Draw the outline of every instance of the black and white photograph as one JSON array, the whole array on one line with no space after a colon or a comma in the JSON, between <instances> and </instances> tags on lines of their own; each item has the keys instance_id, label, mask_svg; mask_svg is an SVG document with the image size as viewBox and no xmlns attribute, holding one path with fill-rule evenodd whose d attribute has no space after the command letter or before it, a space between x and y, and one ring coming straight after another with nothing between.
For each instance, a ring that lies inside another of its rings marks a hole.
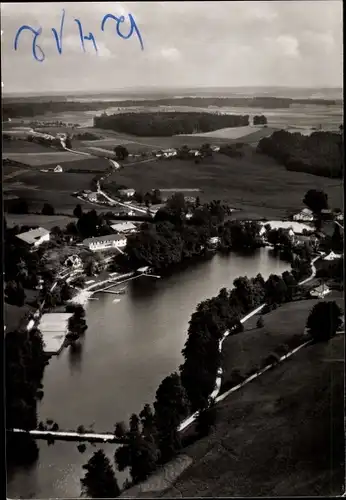
<instances>
[{"instance_id":1,"label":"black and white photograph","mask_svg":"<svg viewBox=\"0 0 346 500\"><path fill-rule=\"evenodd\" d=\"M341 0L215 1L51 2L1 2L2 178L3 219L2 252L3 271L5 490L7 499L266 497L345 497L344 187L343 8Z\"/></svg>"}]
</instances>

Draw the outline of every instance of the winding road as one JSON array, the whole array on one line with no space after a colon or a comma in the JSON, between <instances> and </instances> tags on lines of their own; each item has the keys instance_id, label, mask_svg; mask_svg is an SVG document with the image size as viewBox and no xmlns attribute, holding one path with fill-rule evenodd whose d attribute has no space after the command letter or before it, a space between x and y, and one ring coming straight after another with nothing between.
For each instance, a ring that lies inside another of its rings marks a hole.
<instances>
[{"instance_id":1,"label":"winding road","mask_svg":"<svg viewBox=\"0 0 346 500\"><path fill-rule=\"evenodd\" d=\"M238 390L245 385L255 379L268 370L274 365L272 363L249 377L240 384L233 387L229 390L219 396L222 380L222 367L219 367L215 382L215 387L213 391L209 396L211 400L217 403L225 399L230 394ZM181 422L178 428L179 432L183 431L195 421L199 414L198 411L193 414ZM301 285L305 284L313 279L316 274L316 268L314 264L317 260L321 258L320 254L311 261L312 272L310 276L297 284ZM305 346L309 344L312 341L307 341L280 358L278 361L279 363L288 358ZM251 312L240 320L242 324L259 312L261 311L266 304L264 303ZM230 330L227 330L219 342L219 351L222 352L222 345L224 341L230 333Z\"/></svg>"}]
</instances>

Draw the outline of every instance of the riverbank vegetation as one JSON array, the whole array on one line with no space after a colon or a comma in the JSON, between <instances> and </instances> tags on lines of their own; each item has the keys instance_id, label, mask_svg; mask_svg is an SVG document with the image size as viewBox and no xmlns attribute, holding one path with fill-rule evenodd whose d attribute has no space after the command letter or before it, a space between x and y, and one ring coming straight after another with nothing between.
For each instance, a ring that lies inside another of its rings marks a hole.
<instances>
[{"instance_id":1,"label":"riverbank vegetation","mask_svg":"<svg viewBox=\"0 0 346 500\"><path fill-rule=\"evenodd\" d=\"M249 124L249 115L223 115L204 112L145 112L133 113L125 113L110 115L105 114L94 118L94 128L113 130L122 133L145 137L157 136L158 137L182 134L189 134L201 132L208 132L222 128L246 126Z\"/></svg>"},{"instance_id":2,"label":"riverbank vegetation","mask_svg":"<svg viewBox=\"0 0 346 500\"><path fill-rule=\"evenodd\" d=\"M304 172L319 176L335 178L342 178L343 174L343 137L341 133L323 132L315 132L308 136L303 135L299 133L292 133L283 130L276 131L269 137L265 137L261 139L257 147L258 152L272 157L285 166L287 170L300 172Z\"/></svg>"},{"instance_id":3,"label":"riverbank vegetation","mask_svg":"<svg viewBox=\"0 0 346 500\"><path fill-rule=\"evenodd\" d=\"M6 333L4 345L6 354L5 358L5 410L6 428L34 429L37 425L37 402L42 396L39 392L43 375L44 369L48 361L43 351L43 340L39 329L33 329L29 332L23 332L15 331ZM6 446L7 459L9 464L30 463L38 457L38 449L35 442L28 436L19 436L12 433L7 433Z\"/></svg>"}]
</instances>

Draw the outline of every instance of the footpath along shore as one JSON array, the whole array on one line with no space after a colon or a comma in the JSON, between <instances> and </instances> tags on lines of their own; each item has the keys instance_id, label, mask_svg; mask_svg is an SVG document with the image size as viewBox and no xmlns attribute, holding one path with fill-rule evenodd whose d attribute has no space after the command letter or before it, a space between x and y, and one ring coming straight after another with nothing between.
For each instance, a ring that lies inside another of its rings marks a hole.
<instances>
[{"instance_id":1,"label":"footpath along shore","mask_svg":"<svg viewBox=\"0 0 346 500\"><path fill-rule=\"evenodd\" d=\"M222 380L222 367L219 367L215 383L215 387L213 391L210 395L210 399L216 403L225 399L230 394L238 390L245 385L255 379L263 373L271 368L274 364L270 364L261 370L252 375L243 381L242 383L235 386L219 396ZM178 430L180 432L184 430L188 427L195 421L199 414L198 411L188 417L179 425ZM316 274L315 262L322 257L318 254L311 262L312 272L309 277L298 283L300 285L304 285L313 279ZM240 321L243 324L252 317L262 310L266 304L264 303L242 318ZM281 362L300 350L303 347L310 343L312 341L307 341L280 358L277 362ZM222 345L224 341L230 334L230 330L227 330L219 342L219 351L222 352Z\"/></svg>"}]
</instances>

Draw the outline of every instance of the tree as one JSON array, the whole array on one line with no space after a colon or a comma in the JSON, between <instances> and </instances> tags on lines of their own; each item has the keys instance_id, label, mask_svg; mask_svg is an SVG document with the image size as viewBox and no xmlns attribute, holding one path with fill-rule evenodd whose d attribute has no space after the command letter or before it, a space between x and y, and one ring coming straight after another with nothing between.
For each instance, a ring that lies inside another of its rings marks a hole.
<instances>
[{"instance_id":1,"label":"tree","mask_svg":"<svg viewBox=\"0 0 346 500\"><path fill-rule=\"evenodd\" d=\"M304 204L315 213L318 214L320 213L322 209L327 209L328 207L328 198L327 194L320 190L311 189L306 193L304 198L303 201Z\"/></svg>"},{"instance_id":2,"label":"tree","mask_svg":"<svg viewBox=\"0 0 346 500\"><path fill-rule=\"evenodd\" d=\"M83 465L83 468L86 472L84 478L81 479L81 482L83 493L92 498L114 498L119 496L120 490L112 467L110 461L106 456L102 450L97 450L90 459L87 464Z\"/></svg>"},{"instance_id":3,"label":"tree","mask_svg":"<svg viewBox=\"0 0 346 500\"><path fill-rule=\"evenodd\" d=\"M42 209L42 215L54 215L55 211L54 212L54 208L51 204L45 203Z\"/></svg>"},{"instance_id":4,"label":"tree","mask_svg":"<svg viewBox=\"0 0 346 500\"><path fill-rule=\"evenodd\" d=\"M309 333L316 342L323 341L327 341L334 337L336 333L342 324L342 311L335 301L323 301L316 304L313 308L307 320L306 326L309 332Z\"/></svg>"},{"instance_id":5,"label":"tree","mask_svg":"<svg viewBox=\"0 0 346 500\"><path fill-rule=\"evenodd\" d=\"M66 146L68 149L72 149L72 141L70 136L69 134L66 138L65 142Z\"/></svg>"},{"instance_id":6,"label":"tree","mask_svg":"<svg viewBox=\"0 0 346 500\"><path fill-rule=\"evenodd\" d=\"M212 401L209 406L201 410L198 415L197 420L196 430L201 437L207 436L212 428L215 424L217 416L217 412L215 403L216 402Z\"/></svg>"},{"instance_id":7,"label":"tree","mask_svg":"<svg viewBox=\"0 0 346 500\"><path fill-rule=\"evenodd\" d=\"M116 159L120 160L124 160L128 157L129 153L127 149L127 148L122 145L118 145L114 148L114 152L116 156Z\"/></svg>"},{"instance_id":8,"label":"tree","mask_svg":"<svg viewBox=\"0 0 346 500\"><path fill-rule=\"evenodd\" d=\"M335 224L334 230L333 234L331 238L331 246L333 251L338 252L343 252L344 245L343 242L343 236L340 230L340 226L337 224Z\"/></svg>"},{"instance_id":9,"label":"tree","mask_svg":"<svg viewBox=\"0 0 346 500\"><path fill-rule=\"evenodd\" d=\"M9 281L6 285L5 290L5 295L8 303L14 305L18 305L16 306L21 307L24 305L26 296L23 287L20 282L13 281Z\"/></svg>"},{"instance_id":10,"label":"tree","mask_svg":"<svg viewBox=\"0 0 346 500\"><path fill-rule=\"evenodd\" d=\"M80 204L77 204L73 212L74 216L79 219L82 215L83 213L82 208Z\"/></svg>"},{"instance_id":11,"label":"tree","mask_svg":"<svg viewBox=\"0 0 346 500\"><path fill-rule=\"evenodd\" d=\"M256 324L257 328L263 328L264 326L264 321L262 316L261 315L258 319Z\"/></svg>"}]
</instances>

